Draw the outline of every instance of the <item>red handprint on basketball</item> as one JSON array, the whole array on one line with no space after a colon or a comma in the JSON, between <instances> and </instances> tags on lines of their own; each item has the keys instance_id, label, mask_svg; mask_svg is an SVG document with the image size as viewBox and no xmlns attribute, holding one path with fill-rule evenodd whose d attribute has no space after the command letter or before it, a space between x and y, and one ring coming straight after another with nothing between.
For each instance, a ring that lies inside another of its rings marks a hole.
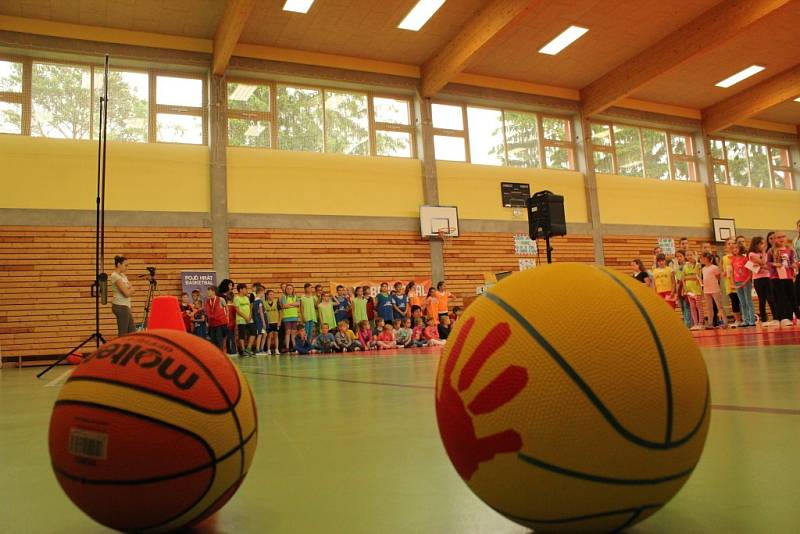
<instances>
[{"instance_id":1,"label":"red handprint on basketball","mask_svg":"<svg viewBox=\"0 0 800 534\"><path fill-rule=\"evenodd\" d=\"M470 356L457 378L457 385L453 383L453 374L467 339L475 324L475 318L470 318L461 329L449 355L445 364L442 385L436 396L436 408L439 430L445 447L459 475L466 481L472 477L481 463L491 460L497 454L518 452L522 447L522 437L515 431L510 429L484 437L478 437L473 422L473 416L491 413L506 404L519 394L528 382L527 370L521 366L509 365L499 374L466 405L461 394L471 386L484 364L504 345L512 333L507 323L499 323L484 337Z\"/></svg>"}]
</instances>

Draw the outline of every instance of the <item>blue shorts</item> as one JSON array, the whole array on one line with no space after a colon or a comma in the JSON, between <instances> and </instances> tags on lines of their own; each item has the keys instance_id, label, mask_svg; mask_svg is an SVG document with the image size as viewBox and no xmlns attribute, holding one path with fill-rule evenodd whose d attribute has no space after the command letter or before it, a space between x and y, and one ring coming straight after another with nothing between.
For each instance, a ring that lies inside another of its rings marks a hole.
<instances>
[{"instance_id":1,"label":"blue shorts","mask_svg":"<svg viewBox=\"0 0 800 534\"><path fill-rule=\"evenodd\" d=\"M257 335L260 334L265 333L265 324L261 321L260 317L256 317L254 322L255 328Z\"/></svg>"}]
</instances>

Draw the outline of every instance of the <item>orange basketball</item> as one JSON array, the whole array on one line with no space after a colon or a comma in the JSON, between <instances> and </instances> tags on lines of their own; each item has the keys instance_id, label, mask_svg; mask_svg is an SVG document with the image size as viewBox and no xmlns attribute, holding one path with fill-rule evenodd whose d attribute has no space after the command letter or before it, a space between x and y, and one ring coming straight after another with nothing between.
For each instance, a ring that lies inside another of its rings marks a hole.
<instances>
[{"instance_id":1,"label":"orange basketball","mask_svg":"<svg viewBox=\"0 0 800 534\"><path fill-rule=\"evenodd\" d=\"M690 476L701 455L710 419L708 379L702 355L676 312L659 299L652 289L618 272L594 266L568 263L542 267L507 277L469 307L457 323L442 354L437 381L436 406L439 429L446 450L456 470L472 491L499 513L538 532L608 532L624 529L656 512L677 493Z\"/></svg>"},{"instance_id":2,"label":"orange basketball","mask_svg":"<svg viewBox=\"0 0 800 534\"><path fill-rule=\"evenodd\" d=\"M50 421L49 446L53 467L60 485L75 504L99 523L118 530L153 532L170 531L195 524L210 516L230 499L245 477L256 449L257 437L256 409L249 386L236 366L212 344L193 335L171 330L153 330L120 337L102 346L82 362L61 389Z\"/></svg>"}]
</instances>

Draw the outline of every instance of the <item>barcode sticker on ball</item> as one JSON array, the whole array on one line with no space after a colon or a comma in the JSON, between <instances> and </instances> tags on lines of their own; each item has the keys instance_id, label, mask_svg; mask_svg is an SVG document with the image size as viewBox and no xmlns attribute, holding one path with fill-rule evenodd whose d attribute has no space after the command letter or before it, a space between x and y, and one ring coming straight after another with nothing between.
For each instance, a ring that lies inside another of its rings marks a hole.
<instances>
[{"instance_id":1,"label":"barcode sticker on ball","mask_svg":"<svg viewBox=\"0 0 800 534\"><path fill-rule=\"evenodd\" d=\"M69 446L69 452L76 456L93 459L106 459L106 454L108 435L106 434L75 428L70 429Z\"/></svg>"}]
</instances>

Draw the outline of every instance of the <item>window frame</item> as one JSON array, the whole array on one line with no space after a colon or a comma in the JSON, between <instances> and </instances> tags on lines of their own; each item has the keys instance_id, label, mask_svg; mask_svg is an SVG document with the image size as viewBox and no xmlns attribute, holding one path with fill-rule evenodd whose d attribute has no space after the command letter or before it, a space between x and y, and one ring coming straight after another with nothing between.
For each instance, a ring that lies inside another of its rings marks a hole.
<instances>
[{"instance_id":1,"label":"window frame","mask_svg":"<svg viewBox=\"0 0 800 534\"><path fill-rule=\"evenodd\" d=\"M156 127L158 114L162 113L192 116L199 116L202 120L202 141L199 146L208 146L208 92L207 77L191 73L157 69L150 69L150 98L149 102L150 110L150 119L148 135L149 142L168 144L181 144L198 146L198 143L186 143L157 141L157 134ZM200 107L175 105L158 104L156 99L157 91L157 76L200 80L202 84L202 103Z\"/></svg>"},{"instance_id":2,"label":"window frame","mask_svg":"<svg viewBox=\"0 0 800 534\"><path fill-rule=\"evenodd\" d=\"M273 149L277 147L277 129L275 126L276 120L277 100L276 83L270 81L235 77L225 78L224 102L225 108L225 147L233 146L239 148L269 149ZM229 137L229 121L232 117L233 119L254 120L265 120L269 122L270 126L270 147L265 147L243 146L231 145ZM269 87L269 101L270 111L267 112L263 111L243 110L230 108L228 98L228 83L238 83L250 85L265 86Z\"/></svg>"},{"instance_id":3,"label":"window frame","mask_svg":"<svg viewBox=\"0 0 800 534\"><path fill-rule=\"evenodd\" d=\"M592 153L591 161L594 166L594 152L603 152L612 154L613 171L615 175L638 178L634 175L620 175L619 170L614 125L637 129L639 138L639 144L643 173L642 178L662 181L699 182L698 167L698 158L692 133L654 126L644 126L621 122L616 122L605 120L588 120L589 131L587 135L588 145ZM663 180L657 177L647 176L647 168L644 151L644 143L642 133L643 129L658 131L666 134L667 150L667 155L670 175L668 180ZM605 126L609 128L611 146L597 145L592 141L591 128L592 124ZM690 164L690 174L692 178L688 180L678 180L675 176L675 161L685 161ZM673 152L672 139L679 136L687 139L687 154L677 154ZM709 144L709 154L711 153Z\"/></svg>"},{"instance_id":4,"label":"window frame","mask_svg":"<svg viewBox=\"0 0 800 534\"><path fill-rule=\"evenodd\" d=\"M456 106L461 108L464 131L432 127L432 136L441 136L463 138L465 147L465 159L463 163L473 164L472 160L469 133L468 108L484 109L496 111L500 110L502 119L503 159L502 167L511 167L509 164L506 113L520 113L536 115L537 145L537 153L539 161L539 165L533 168L563 171L576 171L576 144L574 140L574 125L572 116L553 113L549 113L514 107L496 106L485 104L475 104L457 103L445 100L435 100L430 103L451 106ZM543 122L545 118L561 120L566 122L566 136L569 141L544 140ZM568 169L550 167L546 166L546 147L564 148L568 150Z\"/></svg>"},{"instance_id":5,"label":"window frame","mask_svg":"<svg viewBox=\"0 0 800 534\"><path fill-rule=\"evenodd\" d=\"M20 133L14 133L7 132L0 135L25 135L30 136L30 132L32 105L31 95L32 69L33 60L30 57L9 55L0 55L0 61L15 63L20 63L22 66L22 84L20 92L8 91L4 91L0 92L0 102L4 102L14 104L20 104L21 108L20 123Z\"/></svg>"},{"instance_id":6,"label":"window frame","mask_svg":"<svg viewBox=\"0 0 800 534\"><path fill-rule=\"evenodd\" d=\"M413 99L407 96L380 91L359 90L339 87L234 76L225 79L225 111L226 115L225 128L226 147L275 150L286 150L279 146L278 136L279 128L278 85L301 89L320 90L321 97L323 144L321 153L333 153L328 151L326 104L326 95L328 91L367 96L368 130L369 153L364 157L391 157L405 159L416 159L417 143L415 132L415 122ZM227 119L234 118L270 121L270 147L239 146L230 144ZM228 101L228 83L240 83L254 85L268 86L270 90L270 112L230 109ZM403 101L407 103L408 115L408 125L402 125L376 121L373 98L383 98ZM410 156L385 156L377 154L377 131L385 131L407 133L410 138Z\"/></svg>"},{"instance_id":7,"label":"window frame","mask_svg":"<svg viewBox=\"0 0 800 534\"><path fill-rule=\"evenodd\" d=\"M756 189L766 189L764 188L758 188L752 185L751 167L750 160L750 145L756 145L765 146L767 149L767 156L769 176L769 189L782 190L793 190L794 184L794 177L792 171L791 151L790 146L771 143L767 142L751 141L739 138L734 138L715 136L711 136L707 138L707 148L711 164L711 175L710 179L714 181L714 164L725 168L726 182L715 182L734 187L748 187ZM731 142L744 143L746 146L745 152L747 164L748 180L748 184L744 186L735 185L731 183L730 174L730 167L728 158L726 142ZM771 150L774 149L781 150L786 152L788 165L774 165L772 161ZM712 158L711 145L716 140L722 143L723 155L724 159ZM782 188L775 185L775 171L782 171L786 173L787 179L786 183Z\"/></svg>"},{"instance_id":8,"label":"window frame","mask_svg":"<svg viewBox=\"0 0 800 534\"><path fill-rule=\"evenodd\" d=\"M158 113L183 114L202 117L202 141L199 145L195 143L176 143L162 142L166 144L186 144L198 146L208 145L208 78L203 72L187 72L168 69L116 66L109 71L142 73L148 75L148 122L147 143L163 143L156 140L156 121ZM95 76L103 71L103 64L99 61L75 61L34 56L19 56L0 54L0 60L23 63L22 93L4 92L0 93L0 101L8 101L22 104L21 130L20 134L4 134L8 135L22 135L31 136L33 65L37 63L90 68L90 95L89 140L95 140L95 122L99 109L95 91ZM164 76L200 80L202 84L202 107L156 104L156 76ZM131 141L118 141L128 143L139 143Z\"/></svg>"}]
</instances>

